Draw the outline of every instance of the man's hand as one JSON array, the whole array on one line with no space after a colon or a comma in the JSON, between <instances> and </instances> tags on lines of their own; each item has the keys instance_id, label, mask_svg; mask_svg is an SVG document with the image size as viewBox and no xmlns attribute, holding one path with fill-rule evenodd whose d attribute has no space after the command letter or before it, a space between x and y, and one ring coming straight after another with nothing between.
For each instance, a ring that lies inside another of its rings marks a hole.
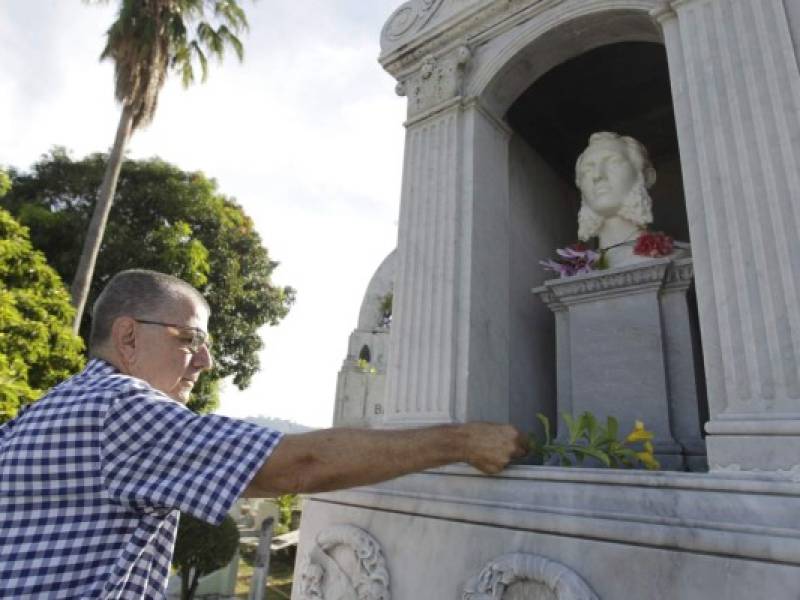
<instances>
[{"instance_id":1,"label":"man's hand","mask_svg":"<svg viewBox=\"0 0 800 600\"><path fill-rule=\"evenodd\" d=\"M266 496L287 493L310 493L371 484L426 469L456 462L466 462L485 473L492 474L499 472L513 459L524 456L528 450L525 437L513 426L488 423L468 423L402 430L331 429L302 434L286 435L253 479L245 495L250 496Z\"/></svg>"},{"instance_id":2,"label":"man's hand","mask_svg":"<svg viewBox=\"0 0 800 600\"><path fill-rule=\"evenodd\" d=\"M529 444L526 436L513 426L488 423L467 423L462 426L466 435L464 451L464 460L474 467L487 474L494 474L502 471L513 458L521 458L529 452Z\"/></svg>"}]
</instances>

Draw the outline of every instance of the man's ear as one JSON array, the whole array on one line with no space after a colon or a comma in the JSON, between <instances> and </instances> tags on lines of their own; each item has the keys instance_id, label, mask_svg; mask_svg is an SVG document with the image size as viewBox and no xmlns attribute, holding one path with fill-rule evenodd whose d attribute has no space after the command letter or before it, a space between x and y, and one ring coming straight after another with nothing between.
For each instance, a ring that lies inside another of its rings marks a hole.
<instances>
[{"instance_id":1,"label":"man's ear","mask_svg":"<svg viewBox=\"0 0 800 600\"><path fill-rule=\"evenodd\" d=\"M116 355L124 362L126 367L135 361L136 347L136 335L135 320L130 317L124 316L115 319L111 331L111 345Z\"/></svg>"}]
</instances>

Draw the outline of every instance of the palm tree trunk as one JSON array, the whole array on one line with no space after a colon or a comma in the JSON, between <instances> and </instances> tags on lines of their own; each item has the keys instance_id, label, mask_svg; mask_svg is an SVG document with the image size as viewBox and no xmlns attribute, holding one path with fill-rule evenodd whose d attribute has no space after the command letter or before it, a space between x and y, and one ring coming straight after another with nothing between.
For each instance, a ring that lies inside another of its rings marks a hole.
<instances>
[{"instance_id":1,"label":"palm tree trunk","mask_svg":"<svg viewBox=\"0 0 800 600\"><path fill-rule=\"evenodd\" d=\"M133 110L129 103L124 103L122 110L113 147L110 154L96 203L86 235L79 262L71 287L72 303L76 310L73 326L73 331L77 334L79 330L96 262L116 188L125 148L132 132Z\"/></svg>"}]
</instances>

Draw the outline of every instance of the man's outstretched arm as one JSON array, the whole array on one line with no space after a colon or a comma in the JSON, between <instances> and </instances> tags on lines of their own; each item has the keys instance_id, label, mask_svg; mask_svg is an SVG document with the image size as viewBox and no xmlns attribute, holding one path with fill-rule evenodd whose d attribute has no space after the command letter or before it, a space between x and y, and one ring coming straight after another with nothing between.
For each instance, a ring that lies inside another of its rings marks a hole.
<instances>
[{"instance_id":1,"label":"man's outstretched arm","mask_svg":"<svg viewBox=\"0 0 800 600\"><path fill-rule=\"evenodd\" d=\"M418 471L455 462L466 462L485 473L496 473L503 469L512 458L524 456L527 452L526 438L513 426L487 423L468 423L403 430L329 429L302 434L286 435L255 476L245 492L245 496L267 496L288 493L305 493L320 492L375 483Z\"/></svg>"}]
</instances>

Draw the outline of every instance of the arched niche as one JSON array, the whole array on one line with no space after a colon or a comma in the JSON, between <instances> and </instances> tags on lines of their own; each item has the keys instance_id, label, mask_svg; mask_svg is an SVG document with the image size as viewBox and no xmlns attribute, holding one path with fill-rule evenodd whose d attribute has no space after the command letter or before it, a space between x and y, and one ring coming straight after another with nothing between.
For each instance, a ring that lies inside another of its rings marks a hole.
<instances>
[{"instance_id":1,"label":"arched niche","mask_svg":"<svg viewBox=\"0 0 800 600\"><path fill-rule=\"evenodd\" d=\"M478 96L480 108L507 128L509 311L509 417L512 422L526 427L535 412L542 412L555 419L555 392L571 384L555 369L556 334L553 314L530 295L531 288L551 277L537 263L577 239L577 216L580 200L574 181L574 163L593 132L607 130L635 137L647 146L660 179L652 190L655 218L653 229L665 231L677 239L690 242L667 57L660 30L649 15L653 2L590 1L565 3L477 46L475 68L467 83L468 96ZM692 324L696 347L695 365L700 383L698 391L703 421L707 413L697 321Z\"/></svg>"},{"instance_id":2,"label":"arched niche","mask_svg":"<svg viewBox=\"0 0 800 600\"><path fill-rule=\"evenodd\" d=\"M515 27L512 31L486 42L480 49L482 59L470 77L465 92L465 97L479 97L482 106L498 119L502 119L510 107L530 85L556 66L598 47L621 42L640 42L663 43L661 30L649 15L655 3L647 0L566 0L555 10L548 11Z\"/></svg>"}]
</instances>

